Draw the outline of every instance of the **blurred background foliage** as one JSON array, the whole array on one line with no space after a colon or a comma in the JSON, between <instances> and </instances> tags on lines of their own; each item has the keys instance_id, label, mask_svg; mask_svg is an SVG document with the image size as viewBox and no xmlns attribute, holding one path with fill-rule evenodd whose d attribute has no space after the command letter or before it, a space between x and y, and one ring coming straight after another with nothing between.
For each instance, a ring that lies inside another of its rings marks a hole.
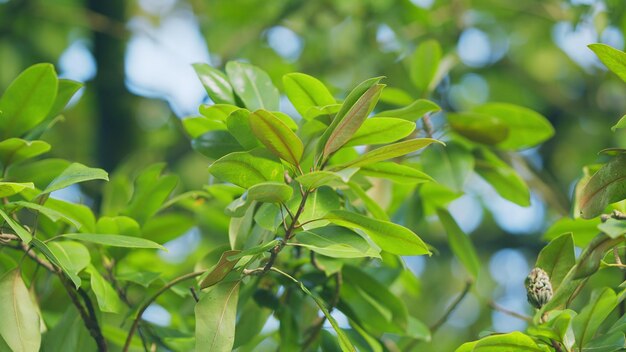
<instances>
[{"instance_id":1,"label":"blurred background foliage","mask_svg":"<svg viewBox=\"0 0 626 352\"><path fill-rule=\"evenodd\" d=\"M0 0L0 92L25 68L37 62L54 62L60 76L87 83L66 113L64 123L43 136L54 146L54 155L101 167L129 178L151 162L166 161L168 169L181 177L180 191L201 189L208 181L207 159L191 150L179 122L181 117L197 114L198 104L209 101L190 64L203 61L221 69L228 60L246 60L266 70L281 89L283 73L300 71L320 78L339 95L366 78L384 74L386 85L406 91L412 100L421 96L409 79L409 57L418 44L431 38L440 42L453 67L430 97L448 111L465 110L492 100L526 106L547 116L556 129L556 136L540 147L527 150L511 161L533 189L531 206L523 208L504 200L476 176L464 184L466 194L450 203L450 211L478 248L484 268L479 284L434 337L439 352L476 338L482 330L507 331L525 328L525 322L489 308L492 303L520 313L529 313L522 281L532 267L544 234L557 219L570 214L572 191L584 165L605 161L596 152L607 147L626 147L626 129L613 133L609 129L626 110L626 89L616 76L608 73L585 45L599 41L623 50L626 25L626 2L622 0L326 0L315 1L281 0L128 0ZM442 229L415 201L415 205L400 210L393 219L412 227L440 252L432 258L405 258L420 285L407 300L417 302L408 306L423 322L432 323L464 287L463 271L452 258ZM135 266L172 274L184 272L222 240L229 221L222 211L229 200L216 197L207 204L188 203L195 210L195 219L174 213L156 227L173 230L157 241L166 240L171 253L145 257L141 253L127 261ZM184 325L176 315L156 309L144 318L163 325ZM66 196L90 204L98 204L98 190L86 189ZM609 270L593 278L603 284L621 282L619 275ZM445 137L446 129L434 115L435 137ZM283 96L281 110L297 114ZM181 301L171 300L175 312ZM428 351L435 346L420 345Z\"/></svg>"}]
</instances>

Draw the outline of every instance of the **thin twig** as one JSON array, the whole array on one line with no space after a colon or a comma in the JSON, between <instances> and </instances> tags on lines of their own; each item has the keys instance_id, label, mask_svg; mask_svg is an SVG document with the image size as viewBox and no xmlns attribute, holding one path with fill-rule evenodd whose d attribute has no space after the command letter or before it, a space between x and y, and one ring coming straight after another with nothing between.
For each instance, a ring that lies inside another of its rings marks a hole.
<instances>
[{"instance_id":1,"label":"thin twig","mask_svg":"<svg viewBox=\"0 0 626 352\"><path fill-rule=\"evenodd\" d=\"M430 327L431 333L434 334L447 320L452 313L459 305L465 297L469 292L472 286L473 282L471 281L467 281L463 290L456 299L450 306L441 318Z\"/></svg>"},{"instance_id":2,"label":"thin twig","mask_svg":"<svg viewBox=\"0 0 626 352\"><path fill-rule=\"evenodd\" d=\"M527 322L532 322L532 318L528 316L509 310L497 304L493 301L490 301L488 305L493 309L500 312Z\"/></svg>"},{"instance_id":3,"label":"thin twig","mask_svg":"<svg viewBox=\"0 0 626 352\"><path fill-rule=\"evenodd\" d=\"M197 271L199 272L194 272L183 275L174 279L165 285L146 301L143 304L138 310L135 318L127 336L123 349L124 352L128 351L135 331L137 328L144 312L159 296L175 285L186 280L199 276L205 273L205 271Z\"/></svg>"}]
</instances>

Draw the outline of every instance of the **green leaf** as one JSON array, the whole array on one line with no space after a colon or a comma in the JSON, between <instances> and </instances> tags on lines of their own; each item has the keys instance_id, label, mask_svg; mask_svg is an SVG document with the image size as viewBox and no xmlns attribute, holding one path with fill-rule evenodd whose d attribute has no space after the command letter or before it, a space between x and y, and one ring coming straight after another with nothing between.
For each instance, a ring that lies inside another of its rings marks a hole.
<instances>
[{"instance_id":1,"label":"green leaf","mask_svg":"<svg viewBox=\"0 0 626 352\"><path fill-rule=\"evenodd\" d=\"M379 254L380 250L372 247L368 241L356 233L344 227L336 226L325 226L307 231L299 232L296 237L298 242L291 244L307 248L315 252L329 257L340 258L354 258L367 257L380 258Z\"/></svg>"},{"instance_id":2,"label":"green leaf","mask_svg":"<svg viewBox=\"0 0 626 352\"><path fill-rule=\"evenodd\" d=\"M84 325L84 323L74 305L69 305L60 319L44 336L44 340L42 344L42 352L56 352L79 351L90 351L97 350L95 342Z\"/></svg>"},{"instance_id":3,"label":"green leaf","mask_svg":"<svg viewBox=\"0 0 626 352\"><path fill-rule=\"evenodd\" d=\"M196 352L211 351L222 352L231 351L234 343L237 306L239 293L240 281L234 281L221 283L215 286L209 291L201 295L199 302L195 305L196 329Z\"/></svg>"},{"instance_id":4,"label":"green leaf","mask_svg":"<svg viewBox=\"0 0 626 352\"><path fill-rule=\"evenodd\" d=\"M350 228L359 229L363 231L379 246L384 250L397 255L415 255L432 254L426 244L414 233L410 230L402 226L390 222L373 219L369 217L343 210L336 210L327 214L324 218L337 225L344 226Z\"/></svg>"},{"instance_id":5,"label":"green leaf","mask_svg":"<svg viewBox=\"0 0 626 352\"><path fill-rule=\"evenodd\" d=\"M157 163L146 168L135 180L133 196L123 213L135 219L139 224L143 224L159 211L170 195L178 184L178 176L171 174L163 175L163 171L165 167L165 163Z\"/></svg>"},{"instance_id":6,"label":"green leaf","mask_svg":"<svg viewBox=\"0 0 626 352\"><path fill-rule=\"evenodd\" d=\"M236 255L242 251L236 250L229 250L224 252L223 252L217 264L210 270L208 274L200 283L200 288L203 289L215 285L220 282L225 278L227 274L231 272L239 260Z\"/></svg>"},{"instance_id":7,"label":"green leaf","mask_svg":"<svg viewBox=\"0 0 626 352\"><path fill-rule=\"evenodd\" d=\"M435 103L429 100L423 99L418 99L407 106L402 108L391 110L382 111L374 116L377 117L390 117L399 118L414 122L420 119L427 114L436 112L442 109ZM386 88L384 92L386 92L388 88Z\"/></svg>"},{"instance_id":8,"label":"green leaf","mask_svg":"<svg viewBox=\"0 0 626 352\"><path fill-rule=\"evenodd\" d=\"M283 183L277 182L265 182L256 184L248 189L247 195L249 200L254 200L259 202L274 203L283 203L288 201L291 197L293 193L293 189L289 186Z\"/></svg>"},{"instance_id":9,"label":"green leaf","mask_svg":"<svg viewBox=\"0 0 626 352\"><path fill-rule=\"evenodd\" d=\"M609 69L617 75L626 83L626 53L605 44L591 44L587 46L599 57L599 58Z\"/></svg>"},{"instance_id":10,"label":"green leaf","mask_svg":"<svg viewBox=\"0 0 626 352\"><path fill-rule=\"evenodd\" d=\"M140 285L146 288L150 286L153 282L159 278L161 274L157 272L142 271L140 272L125 272L116 274L116 279L121 281L132 282Z\"/></svg>"},{"instance_id":11,"label":"green leaf","mask_svg":"<svg viewBox=\"0 0 626 352\"><path fill-rule=\"evenodd\" d=\"M410 67L410 76L411 80L420 91L427 93L434 89L434 78L440 63L442 55L442 50L440 44L434 39L424 41L418 45L411 58Z\"/></svg>"},{"instance_id":12,"label":"green leaf","mask_svg":"<svg viewBox=\"0 0 626 352\"><path fill-rule=\"evenodd\" d=\"M435 145L431 148L429 148L423 152L420 158L424 170L430 175L439 183L448 187L452 190L459 192L463 189L465 183L474 165L474 159L471 153L458 143L449 143L446 147Z\"/></svg>"},{"instance_id":13,"label":"green leaf","mask_svg":"<svg viewBox=\"0 0 626 352\"><path fill-rule=\"evenodd\" d=\"M358 169L355 168L350 170L355 172L349 173L346 178L342 174L334 172L322 170L320 171L313 171L297 177L295 179L296 181L308 189L315 189L323 186L338 187L345 186L346 182L348 182L350 178Z\"/></svg>"},{"instance_id":14,"label":"green leaf","mask_svg":"<svg viewBox=\"0 0 626 352\"><path fill-rule=\"evenodd\" d=\"M157 249L166 250L166 248L155 242L146 239L121 235L109 234L98 234L76 233L71 233L69 234L64 234L61 236L78 241L89 242L106 246L128 248L136 248Z\"/></svg>"},{"instance_id":15,"label":"green leaf","mask_svg":"<svg viewBox=\"0 0 626 352\"><path fill-rule=\"evenodd\" d=\"M488 103L473 109L473 112L489 115L498 119L508 127L508 135L505 140L497 144L498 147L504 149L522 149L535 146L545 141L554 135L554 129L550 123L545 117L534 111L520 106L504 103Z\"/></svg>"},{"instance_id":16,"label":"green leaf","mask_svg":"<svg viewBox=\"0 0 626 352\"><path fill-rule=\"evenodd\" d=\"M379 84L374 84L367 90L358 99L342 117L339 121L340 111L327 130L331 131L325 144L323 150L323 155L326 158L343 146L349 141L361 126L374 108L385 85Z\"/></svg>"},{"instance_id":17,"label":"green leaf","mask_svg":"<svg viewBox=\"0 0 626 352\"><path fill-rule=\"evenodd\" d=\"M19 193L25 189L34 189L34 184L30 182L26 183L3 182L0 182L0 197L8 197Z\"/></svg>"},{"instance_id":18,"label":"green leaf","mask_svg":"<svg viewBox=\"0 0 626 352\"><path fill-rule=\"evenodd\" d=\"M301 116L305 116L308 110L313 107L322 107L334 104L336 103L335 99L322 82L311 76L301 73L290 73L283 76L283 83L285 92L287 96Z\"/></svg>"},{"instance_id":19,"label":"green leaf","mask_svg":"<svg viewBox=\"0 0 626 352\"><path fill-rule=\"evenodd\" d=\"M279 273L284 276L288 278L295 283L298 284L302 291L304 292L312 298L323 313L337 334L342 351L356 352L356 350L343 330L339 326L336 320L330 313L326 307L324 301L316 295L311 292L303 283L294 278L288 274L276 268L272 268L272 270Z\"/></svg>"},{"instance_id":20,"label":"green leaf","mask_svg":"<svg viewBox=\"0 0 626 352\"><path fill-rule=\"evenodd\" d=\"M446 115L448 121L452 129L459 134L473 141L489 145L495 145L506 140L509 134L509 127L502 121L496 117L486 114L471 112L464 112L460 113L450 113Z\"/></svg>"},{"instance_id":21,"label":"green leaf","mask_svg":"<svg viewBox=\"0 0 626 352\"><path fill-rule=\"evenodd\" d=\"M214 68L207 64L203 63L196 63L192 65L202 84L213 102L219 104L223 103L236 105L233 90L225 74L219 70Z\"/></svg>"},{"instance_id":22,"label":"green leaf","mask_svg":"<svg viewBox=\"0 0 626 352\"><path fill-rule=\"evenodd\" d=\"M575 269L573 278L578 279L585 278L595 273L599 268L601 260L603 259L607 251L623 241L623 238L618 238L614 239L603 234L600 234L594 238L588 246L584 249L579 258L578 263Z\"/></svg>"},{"instance_id":23,"label":"green leaf","mask_svg":"<svg viewBox=\"0 0 626 352\"><path fill-rule=\"evenodd\" d=\"M232 112L226 119L226 125L229 131L244 149L249 150L260 146L260 144L253 132L250 123L250 111L243 109L239 109Z\"/></svg>"},{"instance_id":24,"label":"green leaf","mask_svg":"<svg viewBox=\"0 0 626 352\"><path fill-rule=\"evenodd\" d=\"M407 309L403 301L397 297L382 283L376 280L374 276L368 274L355 266L345 265L342 270L344 282L340 295L341 299L350 309L345 311L349 317L354 316L359 323L369 332L376 335L386 332L402 335L405 335L408 327L408 316Z\"/></svg>"},{"instance_id":25,"label":"green leaf","mask_svg":"<svg viewBox=\"0 0 626 352\"><path fill-rule=\"evenodd\" d=\"M409 105L413 102L413 99L409 93L402 89L394 87L387 87L381 95L380 100L382 102L392 105L400 106Z\"/></svg>"},{"instance_id":26,"label":"green leaf","mask_svg":"<svg viewBox=\"0 0 626 352\"><path fill-rule=\"evenodd\" d=\"M351 146L366 145L385 144L394 142L408 136L413 132L416 126L413 122L397 118L378 117L376 118L369 118L365 120L361 126L352 137L345 145L347 147Z\"/></svg>"},{"instance_id":27,"label":"green leaf","mask_svg":"<svg viewBox=\"0 0 626 352\"><path fill-rule=\"evenodd\" d=\"M134 219L124 216L117 216L111 217L107 216L103 216L98 219L96 226L96 233L111 234L121 235L135 237L142 237L142 232L138 223Z\"/></svg>"},{"instance_id":28,"label":"green leaf","mask_svg":"<svg viewBox=\"0 0 626 352\"><path fill-rule=\"evenodd\" d=\"M336 169L344 169L350 167L359 167L371 164L405 155L425 147L433 143L445 144L441 141L429 138L418 138L387 145L368 152L351 161L334 167Z\"/></svg>"},{"instance_id":29,"label":"green leaf","mask_svg":"<svg viewBox=\"0 0 626 352\"><path fill-rule=\"evenodd\" d=\"M320 107L312 107L308 109L303 117L306 120L312 120L317 117L327 115L331 115L335 114L341 110L343 104L333 104Z\"/></svg>"},{"instance_id":30,"label":"green leaf","mask_svg":"<svg viewBox=\"0 0 626 352\"><path fill-rule=\"evenodd\" d=\"M519 176L515 170L502 161L492 152L484 147L475 151L476 160L475 163L475 171L496 190L499 195L508 200L521 206L525 207L530 205L530 192L524 180Z\"/></svg>"},{"instance_id":31,"label":"green leaf","mask_svg":"<svg viewBox=\"0 0 626 352\"><path fill-rule=\"evenodd\" d=\"M199 107L199 111L201 115L205 117L209 120L219 122L225 122L228 116L233 112L241 108L235 105L229 104L216 104L210 105L204 104Z\"/></svg>"},{"instance_id":32,"label":"green leaf","mask_svg":"<svg viewBox=\"0 0 626 352\"><path fill-rule=\"evenodd\" d=\"M47 194L67 187L74 184L91 180L99 179L108 181L108 175L106 171L96 168L90 168L79 163L72 163L59 175L54 179L50 183L41 194Z\"/></svg>"},{"instance_id":33,"label":"green leaf","mask_svg":"<svg viewBox=\"0 0 626 352\"><path fill-rule=\"evenodd\" d=\"M192 148L207 157L213 159L218 159L230 153L235 152L242 151L243 149L237 141L231 134L231 133L225 130L213 130L205 133L191 141Z\"/></svg>"},{"instance_id":34,"label":"green leaf","mask_svg":"<svg viewBox=\"0 0 626 352\"><path fill-rule=\"evenodd\" d=\"M52 118L55 117L61 113L79 89L83 87L83 83L67 79L58 79L58 85L57 94L54 102L48 114L48 118Z\"/></svg>"},{"instance_id":35,"label":"green leaf","mask_svg":"<svg viewBox=\"0 0 626 352\"><path fill-rule=\"evenodd\" d=\"M119 313L123 312L123 304L118 296L116 292L108 281L106 281L93 265L89 265L86 270L91 276L90 282L92 291L93 291L96 297L99 308L102 312Z\"/></svg>"},{"instance_id":36,"label":"green leaf","mask_svg":"<svg viewBox=\"0 0 626 352\"><path fill-rule=\"evenodd\" d=\"M8 168L7 179L18 180L28 180L29 182L33 182L38 189L43 189L56 177L71 164L67 160L52 158L47 158L45 159L32 161L25 163L15 164Z\"/></svg>"},{"instance_id":37,"label":"green leaf","mask_svg":"<svg viewBox=\"0 0 626 352\"><path fill-rule=\"evenodd\" d=\"M610 218L605 222L598 225L597 228L612 238L616 238L626 234L626 221L614 219Z\"/></svg>"},{"instance_id":38,"label":"green leaf","mask_svg":"<svg viewBox=\"0 0 626 352\"><path fill-rule=\"evenodd\" d=\"M49 64L36 64L23 71L9 86L0 99L0 111L4 112L0 120L0 133L4 138L13 137L18 137L35 127L46 118L54 103L57 93L58 86L57 77L53 65Z\"/></svg>"},{"instance_id":39,"label":"green leaf","mask_svg":"<svg viewBox=\"0 0 626 352\"><path fill-rule=\"evenodd\" d=\"M566 234L556 238L543 248L539 254L535 266L541 268L548 274L553 290L557 290L563 280L575 263L574 241L571 234Z\"/></svg>"},{"instance_id":40,"label":"green leaf","mask_svg":"<svg viewBox=\"0 0 626 352\"><path fill-rule=\"evenodd\" d=\"M626 154L621 154L614 157L597 172L590 179L583 188L579 201L582 217L588 219L600 215L608 205L626 198Z\"/></svg>"},{"instance_id":41,"label":"green leaf","mask_svg":"<svg viewBox=\"0 0 626 352\"><path fill-rule=\"evenodd\" d=\"M614 133L617 129L621 129L626 128L626 115L625 115L620 118L620 119L615 125L611 127L611 129Z\"/></svg>"},{"instance_id":42,"label":"green leaf","mask_svg":"<svg viewBox=\"0 0 626 352\"><path fill-rule=\"evenodd\" d=\"M8 347L15 352L34 352L39 350L41 344L40 321L39 310L31 298L28 289L24 283L19 269L14 269L4 274L0 279L0 310L3 314L3 320L0 326L0 335Z\"/></svg>"},{"instance_id":43,"label":"green leaf","mask_svg":"<svg viewBox=\"0 0 626 352\"><path fill-rule=\"evenodd\" d=\"M610 334L600 335L590 341L586 345L582 350L584 352L613 352L622 350L624 347L626 342L625 337L623 332L618 332Z\"/></svg>"},{"instance_id":44,"label":"green leaf","mask_svg":"<svg viewBox=\"0 0 626 352\"><path fill-rule=\"evenodd\" d=\"M480 269L480 261L475 249L468 235L464 233L447 210L439 208L437 212L439 218L448 235L448 240L452 251L459 260L474 279L477 279Z\"/></svg>"},{"instance_id":45,"label":"green leaf","mask_svg":"<svg viewBox=\"0 0 626 352\"><path fill-rule=\"evenodd\" d=\"M573 318L572 323L573 328L576 339L576 343L580 350L591 340L600 326L618 304L618 299L615 293L612 289L607 287L593 292L588 304L584 307L578 315Z\"/></svg>"},{"instance_id":46,"label":"green leaf","mask_svg":"<svg viewBox=\"0 0 626 352\"><path fill-rule=\"evenodd\" d=\"M192 139L195 139L210 131L221 131L227 129L223 121L213 120L207 118L203 116L190 116L182 119L182 123L183 127Z\"/></svg>"},{"instance_id":47,"label":"green leaf","mask_svg":"<svg viewBox=\"0 0 626 352\"><path fill-rule=\"evenodd\" d=\"M392 162L381 162L360 167L359 174L367 176L387 179L401 184L411 184L427 182L434 182L435 180L427 174L412 167Z\"/></svg>"},{"instance_id":48,"label":"green leaf","mask_svg":"<svg viewBox=\"0 0 626 352\"><path fill-rule=\"evenodd\" d=\"M385 221L389 221L389 217L385 211L379 203L370 197L367 193L358 183L352 181L347 183L351 191L356 195L356 199L360 200L365 206L368 212L376 219Z\"/></svg>"},{"instance_id":49,"label":"green leaf","mask_svg":"<svg viewBox=\"0 0 626 352\"><path fill-rule=\"evenodd\" d=\"M322 152L326 147L328 139L340 123L357 102L369 89L378 84L382 77L374 77L376 78L371 78L361 83L351 91L342 104L329 126L324 132L317 142L317 149ZM312 118L310 115L308 118Z\"/></svg>"},{"instance_id":50,"label":"green leaf","mask_svg":"<svg viewBox=\"0 0 626 352\"><path fill-rule=\"evenodd\" d=\"M7 214L0 208L0 215L4 220L7 224L24 243L29 244L33 236L16 221Z\"/></svg>"},{"instance_id":51,"label":"green leaf","mask_svg":"<svg viewBox=\"0 0 626 352\"><path fill-rule=\"evenodd\" d=\"M475 352L484 352L521 351L544 352L546 351L539 347L532 338L520 332L512 332L505 334L497 334L486 337L478 341L471 351ZM464 351L469 351L471 350L461 350Z\"/></svg>"},{"instance_id":52,"label":"green leaf","mask_svg":"<svg viewBox=\"0 0 626 352\"><path fill-rule=\"evenodd\" d=\"M573 219L569 218L561 218L550 226L544 234L543 239L546 240L552 240L564 234L572 232L575 245L582 248L586 246L598 233L598 229L597 227L601 222L599 218L596 218L588 220L580 218Z\"/></svg>"},{"instance_id":53,"label":"green leaf","mask_svg":"<svg viewBox=\"0 0 626 352\"><path fill-rule=\"evenodd\" d=\"M329 212L340 208L341 202L340 198L336 191L328 187L320 187L309 195L304 210L299 218L299 222L301 223L304 230L325 226L330 222L322 219ZM297 205L297 198L292 199L294 209ZM311 222L311 220L317 220ZM310 222L305 224L308 221Z\"/></svg>"},{"instance_id":54,"label":"green leaf","mask_svg":"<svg viewBox=\"0 0 626 352\"><path fill-rule=\"evenodd\" d=\"M49 261L63 270L63 271L74 284L77 289L81 286L81 280L78 275L91 261L91 257L87 249L82 244L73 242L51 242L49 246L45 243L36 238L34 238L32 242L34 247L44 254Z\"/></svg>"},{"instance_id":55,"label":"green leaf","mask_svg":"<svg viewBox=\"0 0 626 352\"><path fill-rule=\"evenodd\" d=\"M256 137L271 151L277 156L293 165L298 166L304 150L303 143L293 131L283 122L271 112L263 110L258 110L251 114L249 120L251 129Z\"/></svg>"},{"instance_id":56,"label":"green leaf","mask_svg":"<svg viewBox=\"0 0 626 352\"><path fill-rule=\"evenodd\" d=\"M24 208L27 208L42 214L54 222L62 220L69 224L74 226L77 228L81 228L81 223L73 218L67 216L67 215L50 208L34 203L23 201L18 201L11 203Z\"/></svg>"},{"instance_id":57,"label":"green leaf","mask_svg":"<svg viewBox=\"0 0 626 352\"><path fill-rule=\"evenodd\" d=\"M241 62L231 61L226 64L226 72L235 92L241 99L247 108L252 111L262 109L273 111L279 110L279 105L280 95L270 78L266 72L253 65Z\"/></svg>"},{"instance_id":58,"label":"green leaf","mask_svg":"<svg viewBox=\"0 0 626 352\"><path fill-rule=\"evenodd\" d=\"M83 231L95 231L95 218L93 213L90 208L82 204L71 203L51 198L48 198L44 204L45 207L51 210L63 214L64 218L71 219L71 223L79 223L78 230Z\"/></svg>"},{"instance_id":59,"label":"green leaf","mask_svg":"<svg viewBox=\"0 0 626 352\"><path fill-rule=\"evenodd\" d=\"M232 251L234 252L238 252L237 254L231 255L227 257L227 260L232 261L248 256L254 255L262 253L267 252L271 249L280 244L280 240L276 239L269 242L247 249L243 251Z\"/></svg>"},{"instance_id":60,"label":"green leaf","mask_svg":"<svg viewBox=\"0 0 626 352\"><path fill-rule=\"evenodd\" d=\"M9 138L0 142L0 160L4 168L8 167L8 166L40 155L50 150L51 146L46 142L37 140L33 141L28 141L18 138Z\"/></svg>"},{"instance_id":61,"label":"green leaf","mask_svg":"<svg viewBox=\"0 0 626 352\"><path fill-rule=\"evenodd\" d=\"M209 166L209 172L214 176L223 181L232 183L246 189L256 184L268 181L274 181L281 182L284 178L284 169L281 163L276 160L263 149L257 149L249 152L238 152L229 154L217 160Z\"/></svg>"}]
</instances>

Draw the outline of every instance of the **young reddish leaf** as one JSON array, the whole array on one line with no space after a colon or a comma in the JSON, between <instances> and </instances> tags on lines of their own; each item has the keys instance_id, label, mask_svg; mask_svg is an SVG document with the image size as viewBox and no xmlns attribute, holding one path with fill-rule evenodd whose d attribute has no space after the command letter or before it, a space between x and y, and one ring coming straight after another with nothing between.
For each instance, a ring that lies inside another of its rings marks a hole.
<instances>
[{"instance_id":1,"label":"young reddish leaf","mask_svg":"<svg viewBox=\"0 0 626 352\"><path fill-rule=\"evenodd\" d=\"M626 198L626 154L620 154L613 158L591 177L583 189L579 201L582 217L588 219L600 215L608 205Z\"/></svg>"},{"instance_id":2,"label":"young reddish leaf","mask_svg":"<svg viewBox=\"0 0 626 352\"><path fill-rule=\"evenodd\" d=\"M293 165L298 166L304 150L303 143L293 131L283 122L271 112L264 110L258 110L251 114L249 120L250 126L255 136L271 151L282 159Z\"/></svg>"},{"instance_id":3,"label":"young reddish leaf","mask_svg":"<svg viewBox=\"0 0 626 352\"><path fill-rule=\"evenodd\" d=\"M230 250L224 252L221 256L218 262L212 269L210 273L202 280L200 284L200 288L203 289L214 285L218 283L224 279L228 273L230 273L239 260L240 259L230 259L242 251L239 250Z\"/></svg>"}]
</instances>

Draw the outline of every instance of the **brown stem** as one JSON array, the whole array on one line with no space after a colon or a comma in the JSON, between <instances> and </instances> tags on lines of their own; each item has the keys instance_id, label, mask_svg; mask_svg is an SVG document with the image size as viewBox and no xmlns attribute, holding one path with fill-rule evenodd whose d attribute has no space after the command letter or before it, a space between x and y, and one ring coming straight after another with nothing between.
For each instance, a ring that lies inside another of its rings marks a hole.
<instances>
[{"instance_id":1,"label":"brown stem","mask_svg":"<svg viewBox=\"0 0 626 352\"><path fill-rule=\"evenodd\" d=\"M124 352L128 351L135 331L140 323L143 314L148 307L162 294L175 285L186 280L202 275L206 271L199 271L186 274L174 279L165 285L160 289L143 304L138 311L136 316L130 329L125 342L123 349Z\"/></svg>"}]
</instances>

